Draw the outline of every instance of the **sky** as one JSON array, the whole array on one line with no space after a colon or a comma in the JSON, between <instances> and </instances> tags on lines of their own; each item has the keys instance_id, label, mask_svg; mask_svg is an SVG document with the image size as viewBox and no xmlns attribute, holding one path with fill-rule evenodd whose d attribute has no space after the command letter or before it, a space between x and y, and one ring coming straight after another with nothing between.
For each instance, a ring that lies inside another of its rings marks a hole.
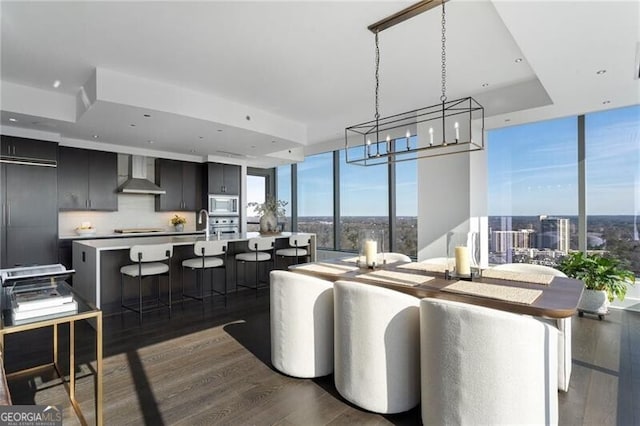
<instances>
[{"instance_id":1,"label":"sky","mask_svg":"<svg viewBox=\"0 0 640 426\"><path fill-rule=\"evenodd\" d=\"M564 118L488 131L488 197L489 215L578 215L577 121L577 117ZM640 213L640 105L585 115L587 206L587 215L632 215Z\"/></svg>"},{"instance_id":2,"label":"sky","mask_svg":"<svg viewBox=\"0 0 640 426\"><path fill-rule=\"evenodd\" d=\"M489 216L542 215L578 215L577 122L576 116L488 131L486 144L488 163L488 212ZM629 215L640 214L640 105L594 113L586 115L587 215ZM364 167L345 163L344 151L340 151L340 166L341 216L388 216L387 166ZM331 216L333 212L333 158L331 152L307 157L304 162L298 164L298 212L299 216ZM414 160L396 164L397 216L417 216L417 165ZM290 202L290 166L278 167L278 197Z\"/></svg>"}]
</instances>

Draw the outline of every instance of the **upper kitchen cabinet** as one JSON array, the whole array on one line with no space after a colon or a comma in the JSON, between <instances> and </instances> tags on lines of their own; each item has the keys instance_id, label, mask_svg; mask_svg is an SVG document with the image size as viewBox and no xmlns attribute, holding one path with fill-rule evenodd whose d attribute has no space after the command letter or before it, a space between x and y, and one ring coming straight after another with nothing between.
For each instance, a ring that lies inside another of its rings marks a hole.
<instances>
[{"instance_id":1,"label":"upper kitchen cabinet","mask_svg":"<svg viewBox=\"0 0 640 426\"><path fill-rule=\"evenodd\" d=\"M166 191L166 194L156 196L156 211L195 211L201 208L200 197L202 190L201 185L202 165L197 163L186 162L174 160L160 159L156 159L155 165L156 173L156 184Z\"/></svg>"},{"instance_id":2,"label":"upper kitchen cabinet","mask_svg":"<svg viewBox=\"0 0 640 426\"><path fill-rule=\"evenodd\" d=\"M58 205L60 210L84 210L117 211L118 207L117 192L117 154L114 153L66 147L60 147L58 161Z\"/></svg>"},{"instance_id":3,"label":"upper kitchen cabinet","mask_svg":"<svg viewBox=\"0 0 640 426\"><path fill-rule=\"evenodd\" d=\"M57 155L57 148L59 146L55 143L37 140L2 135L0 146L0 156L3 158L11 157L50 161L55 162Z\"/></svg>"},{"instance_id":4,"label":"upper kitchen cabinet","mask_svg":"<svg viewBox=\"0 0 640 426\"><path fill-rule=\"evenodd\" d=\"M208 163L208 194L217 194L240 195L240 190L241 170L240 166L227 164L215 163Z\"/></svg>"}]
</instances>

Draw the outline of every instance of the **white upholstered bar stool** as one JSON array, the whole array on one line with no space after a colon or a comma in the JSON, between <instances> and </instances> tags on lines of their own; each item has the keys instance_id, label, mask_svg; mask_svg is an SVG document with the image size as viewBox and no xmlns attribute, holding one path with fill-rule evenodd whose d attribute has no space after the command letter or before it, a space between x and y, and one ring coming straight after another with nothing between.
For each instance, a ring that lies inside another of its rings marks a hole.
<instances>
[{"instance_id":1,"label":"white upholstered bar stool","mask_svg":"<svg viewBox=\"0 0 640 426\"><path fill-rule=\"evenodd\" d=\"M226 263L227 249L227 241L213 240L215 241L197 241L194 245L194 253L197 257L184 260L182 263L181 275L182 289L182 298L186 297L197 300L204 301L205 296L204 291L204 274L207 269L210 274L210 294L218 294L224 296L225 306L227 305ZM190 270L196 272L196 287L200 288L200 295L186 293L184 283L184 273L185 267ZM225 270L224 287L223 291L215 290L213 282L213 270L217 268L221 268Z\"/></svg>"},{"instance_id":2,"label":"white upholstered bar stool","mask_svg":"<svg viewBox=\"0 0 640 426\"><path fill-rule=\"evenodd\" d=\"M259 238L252 238L248 240L248 246L249 252L239 253L235 255L235 268L236 290L240 287L255 289L257 298L259 287L259 265L261 264L272 263L274 269L275 267L275 257L274 253L275 241L274 237L263 237ZM255 267L255 285L254 287L247 285L247 278L246 267L247 263L253 263ZM243 265L244 269L244 278L245 282L242 284L238 284L238 264L240 261Z\"/></svg>"},{"instance_id":3,"label":"white upholstered bar stool","mask_svg":"<svg viewBox=\"0 0 640 426\"><path fill-rule=\"evenodd\" d=\"M274 368L290 376L301 378L311 378L325 376L332 373L334 368L334 335L333 282L292 272L275 270L270 273L270 318L271 340L271 360Z\"/></svg>"},{"instance_id":4,"label":"white upholstered bar stool","mask_svg":"<svg viewBox=\"0 0 640 426\"><path fill-rule=\"evenodd\" d=\"M559 332L558 337L558 389L568 392L570 379L572 368L572 342L571 317L556 319L536 318L537 319L557 327ZM554 268L548 266L522 263L508 263L494 266L492 269L531 274L537 274L550 275L560 277L566 277L566 274Z\"/></svg>"},{"instance_id":5,"label":"white upholstered bar stool","mask_svg":"<svg viewBox=\"0 0 640 426\"><path fill-rule=\"evenodd\" d=\"M420 303L421 351L421 399L422 421L424 425L503 424L529 424L552 425L558 423L558 402L556 362L557 329L530 317L473 305L439 299L422 299Z\"/></svg>"},{"instance_id":6,"label":"white upholstered bar stool","mask_svg":"<svg viewBox=\"0 0 640 426\"><path fill-rule=\"evenodd\" d=\"M171 307L172 303L171 294L171 274L170 261L173 251L173 246L170 244L157 244L153 245L136 245L131 247L130 252L130 260L137 263L124 266L120 268L121 278L121 307L132 311L138 313L140 324L142 324L143 306L142 278L152 276L158 277L165 274L168 278L168 303L162 302L160 296L160 288L159 277L157 283L157 296L156 303L152 308L158 308L161 303L168 307L169 311L169 317L171 317ZM137 308L124 303L124 276L133 278L137 278L139 294Z\"/></svg>"},{"instance_id":7,"label":"white upholstered bar stool","mask_svg":"<svg viewBox=\"0 0 640 426\"><path fill-rule=\"evenodd\" d=\"M310 255L309 247L311 243L311 235L292 235L289 239L289 248L276 249L276 256L282 257L283 259L290 258L295 258L295 264L299 264L299 258L304 257L305 259L309 259Z\"/></svg>"},{"instance_id":8,"label":"white upholstered bar stool","mask_svg":"<svg viewBox=\"0 0 640 426\"><path fill-rule=\"evenodd\" d=\"M346 281L339 281L334 284L334 359L335 367L334 376L336 388L345 399L358 406L377 413L391 414L410 410L420 402L419 335L419 299L409 295L385 288L371 285Z\"/></svg>"}]
</instances>

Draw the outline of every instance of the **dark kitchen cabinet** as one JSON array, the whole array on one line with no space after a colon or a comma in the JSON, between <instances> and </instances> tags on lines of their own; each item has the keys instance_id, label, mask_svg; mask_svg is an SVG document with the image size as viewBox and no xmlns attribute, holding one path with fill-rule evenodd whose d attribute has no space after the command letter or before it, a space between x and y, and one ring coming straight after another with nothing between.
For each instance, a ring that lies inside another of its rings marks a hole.
<instances>
[{"instance_id":1,"label":"dark kitchen cabinet","mask_svg":"<svg viewBox=\"0 0 640 426\"><path fill-rule=\"evenodd\" d=\"M66 147L60 147L58 161L58 206L60 210L86 210L117 211L117 153L97 151Z\"/></svg>"},{"instance_id":2,"label":"dark kitchen cabinet","mask_svg":"<svg viewBox=\"0 0 640 426\"><path fill-rule=\"evenodd\" d=\"M174 160L160 159L156 159L155 165L156 173L156 184L166 191L166 194L156 195L156 211L195 211L201 208L200 195L202 191L201 181L202 183L202 164Z\"/></svg>"},{"instance_id":3,"label":"dark kitchen cabinet","mask_svg":"<svg viewBox=\"0 0 640 426\"><path fill-rule=\"evenodd\" d=\"M240 195L240 166L220 163L208 163L208 194L217 194Z\"/></svg>"},{"instance_id":4,"label":"dark kitchen cabinet","mask_svg":"<svg viewBox=\"0 0 640 426\"><path fill-rule=\"evenodd\" d=\"M2 135L0 146L0 156L5 157L14 157L55 161L57 156L57 144L55 143L37 140Z\"/></svg>"},{"instance_id":5,"label":"dark kitchen cabinet","mask_svg":"<svg viewBox=\"0 0 640 426\"><path fill-rule=\"evenodd\" d=\"M57 203L57 171L55 167L49 167L45 164L26 165L22 164L0 163L1 228L0 253L0 268L8 268L16 266L34 264L49 264L57 262L57 228L58 224ZM51 157L51 152L57 152L57 144L48 142L17 138L21 146L16 146L15 156L22 155L22 158L30 158L55 161L55 156ZM3 135L3 159L10 159L15 154L7 155L4 149L11 145ZM33 146L26 148L32 142Z\"/></svg>"}]
</instances>

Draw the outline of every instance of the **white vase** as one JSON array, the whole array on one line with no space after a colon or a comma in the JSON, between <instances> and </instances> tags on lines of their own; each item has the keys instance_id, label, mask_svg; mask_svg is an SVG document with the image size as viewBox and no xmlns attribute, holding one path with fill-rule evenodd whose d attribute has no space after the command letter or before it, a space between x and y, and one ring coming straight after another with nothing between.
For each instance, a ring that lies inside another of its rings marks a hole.
<instances>
[{"instance_id":1,"label":"white vase","mask_svg":"<svg viewBox=\"0 0 640 426\"><path fill-rule=\"evenodd\" d=\"M585 289L579 303L578 309L586 312L600 314L604 314L608 313L609 302L606 291L602 290L595 290Z\"/></svg>"},{"instance_id":2,"label":"white vase","mask_svg":"<svg viewBox=\"0 0 640 426\"><path fill-rule=\"evenodd\" d=\"M277 222L277 218L275 214L271 212L265 212L260 219L260 233L266 234L273 233L277 233L278 231Z\"/></svg>"},{"instance_id":3,"label":"white vase","mask_svg":"<svg viewBox=\"0 0 640 426\"><path fill-rule=\"evenodd\" d=\"M175 231L178 232L183 232L184 230L184 224L176 224L175 226L174 224Z\"/></svg>"}]
</instances>

